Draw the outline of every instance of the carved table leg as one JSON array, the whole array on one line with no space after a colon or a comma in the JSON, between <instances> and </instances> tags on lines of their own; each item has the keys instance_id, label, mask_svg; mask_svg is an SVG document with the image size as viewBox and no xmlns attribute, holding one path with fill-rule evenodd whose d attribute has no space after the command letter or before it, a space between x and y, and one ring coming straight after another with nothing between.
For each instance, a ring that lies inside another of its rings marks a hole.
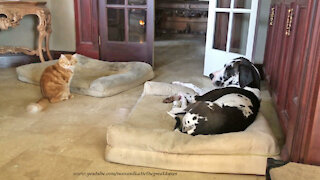
<instances>
[{"instance_id":1,"label":"carved table leg","mask_svg":"<svg viewBox=\"0 0 320 180\"><path fill-rule=\"evenodd\" d=\"M48 32L46 36L46 49L49 60L53 60L52 55L51 57L51 53L49 47L49 43L50 33Z\"/></svg>"},{"instance_id":2,"label":"carved table leg","mask_svg":"<svg viewBox=\"0 0 320 180\"><path fill-rule=\"evenodd\" d=\"M39 33L38 42L38 51L41 62L45 62L45 60L43 56L43 47L42 49L44 38L45 38L47 34L46 29L47 20L46 19L46 13L48 13L43 10L41 10L37 12L38 20L39 18L39 23L37 27Z\"/></svg>"},{"instance_id":3,"label":"carved table leg","mask_svg":"<svg viewBox=\"0 0 320 180\"><path fill-rule=\"evenodd\" d=\"M42 50L43 42L45 35L43 32L39 32L38 43L38 51L41 62L45 62L45 60L43 56L43 50L42 52L43 48Z\"/></svg>"},{"instance_id":4,"label":"carved table leg","mask_svg":"<svg viewBox=\"0 0 320 180\"><path fill-rule=\"evenodd\" d=\"M52 60L53 60L53 59L50 52L49 45L49 41L52 30L51 27L51 14L48 14L47 17L47 31L45 39L46 37L46 51L49 59Z\"/></svg>"}]
</instances>

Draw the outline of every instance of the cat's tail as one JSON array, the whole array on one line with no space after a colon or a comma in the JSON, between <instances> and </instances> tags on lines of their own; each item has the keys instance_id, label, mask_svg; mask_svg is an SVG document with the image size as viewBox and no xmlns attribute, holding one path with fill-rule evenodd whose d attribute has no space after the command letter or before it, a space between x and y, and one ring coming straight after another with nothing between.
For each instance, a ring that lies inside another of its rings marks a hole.
<instances>
[{"instance_id":1,"label":"cat's tail","mask_svg":"<svg viewBox=\"0 0 320 180\"><path fill-rule=\"evenodd\" d=\"M49 100L46 98L41 98L41 99L36 102L37 103L32 103L27 106L27 111L30 113L36 113L41 111L47 107L49 103Z\"/></svg>"}]
</instances>

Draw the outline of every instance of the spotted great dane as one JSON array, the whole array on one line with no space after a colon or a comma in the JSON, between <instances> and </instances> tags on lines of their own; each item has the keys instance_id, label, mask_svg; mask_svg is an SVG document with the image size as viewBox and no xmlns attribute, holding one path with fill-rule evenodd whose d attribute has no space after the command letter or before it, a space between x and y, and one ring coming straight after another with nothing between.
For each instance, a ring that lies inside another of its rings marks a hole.
<instances>
[{"instance_id":1,"label":"spotted great dane","mask_svg":"<svg viewBox=\"0 0 320 180\"><path fill-rule=\"evenodd\" d=\"M173 102L172 110L167 113L177 120L175 129L191 135L206 135L242 131L252 124L256 117L260 107L260 74L256 67L248 60L242 57L239 57L224 65L222 69L212 73L209 76L214 87L212 91L206 92L202 89L197 87L191 83L173 82L175 84L185 86L194 90L198 95L192 95L185 93L179 93L164 100L165 103Z\"/></svg>"}]
</instances>

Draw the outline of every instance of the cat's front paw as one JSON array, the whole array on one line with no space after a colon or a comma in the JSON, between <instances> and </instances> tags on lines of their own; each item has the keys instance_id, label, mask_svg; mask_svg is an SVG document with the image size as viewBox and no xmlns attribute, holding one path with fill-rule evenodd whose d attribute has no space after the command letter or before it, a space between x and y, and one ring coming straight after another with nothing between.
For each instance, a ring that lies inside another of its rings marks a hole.
<instances>
[{"instance_id":1,"label":"cat's front paw","mask_svg":"<svg viewBox=\"0 0 320 180\"><path fill-rule=\"evenodd\" d=\"M70 94L68 97L68 99L74 98L74 95Z\"/></svg>"}]
</instances>

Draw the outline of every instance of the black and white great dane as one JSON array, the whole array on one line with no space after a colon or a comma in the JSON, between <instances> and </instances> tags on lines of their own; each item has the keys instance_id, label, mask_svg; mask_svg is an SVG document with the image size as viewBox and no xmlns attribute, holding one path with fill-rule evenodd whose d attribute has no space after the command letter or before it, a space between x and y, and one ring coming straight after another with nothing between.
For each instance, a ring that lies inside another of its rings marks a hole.
<instances>
[{"instance_id":1,"label":"black and white great dane","mask_svg":"<svg viewBox=\"0 0 320 180\"><path fill-rule=\"evenodd\" d=\"M260 74L254 65L248 60L242 57L239 57L224 65L224 68L215 72L210 74L209 76L214 86L214 89L206 93L201 89L190 83L174 82L172 83L192 88L198 95L194 96L186 93L179 93L164 100L165 103L173 102L172 110L167 113L177 120L175 129L191 135L201 135L217 134L241 131L245 130L255 119L260 107Z\"/></svg>"}]
</instances>

